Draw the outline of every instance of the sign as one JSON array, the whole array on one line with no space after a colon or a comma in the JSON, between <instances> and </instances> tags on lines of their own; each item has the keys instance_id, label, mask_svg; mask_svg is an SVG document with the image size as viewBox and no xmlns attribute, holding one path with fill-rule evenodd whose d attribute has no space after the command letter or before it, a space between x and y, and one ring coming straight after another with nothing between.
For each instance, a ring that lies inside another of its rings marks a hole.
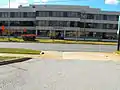
<instances>
[{"instance_id":1,"label":"sign","mask_svg":"<svg viewBox=\"0 0 120 90\"><path fill-rule=\"evenodd\" d=\"M1 28L2 30L3 32L5 30L5 26L3 24Z\"/></svg>"},{"instance_id":2,"label":"sign","mask_svg":"<svg viewBox=\"0 0 120 90\"><path fill-rule=\"evenodd\" d=\"M27 32L26 28L24 28L24 32Z\"/></svg>"}]
</instances>

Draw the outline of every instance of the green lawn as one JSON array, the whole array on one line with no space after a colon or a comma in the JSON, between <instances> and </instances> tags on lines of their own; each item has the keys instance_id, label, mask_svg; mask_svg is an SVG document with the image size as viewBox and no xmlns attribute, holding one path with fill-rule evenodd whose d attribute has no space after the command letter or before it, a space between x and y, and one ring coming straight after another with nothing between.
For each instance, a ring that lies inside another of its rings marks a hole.
<instances>
[{"instance_id":1,"label":"green lawn","mask_svg":"<svg viewBox=\"0 0 120 90\"><path fill-rule=\"evenodd\" d=\"M0 56L0 61L9 60L17 58L18 57L12 57L4 56Z\"/></svg>"},{"instance_id":2,"label":"green lawn","mask_svg":"<svg viewBox=\"0 0 120 90\"><path fill-rule=\"evenodd\" d=\"M103 45L116 45L118 43L114 42L106 42L92 41L82 41L68 40L59 40L53 39L55 40L49 39L38 39L37 38L38 42L45 43L58 43L71 44L89 44L100 45L98 44Z\"/></svg>"},{"instance_id":3,"label":"green lawn","mask_svg":"<svg viewBox=\"0 0 120 90\"><path fill-rule=\"evenodd\" d=\"M35 54L36 55L40 54L40 51L38 50L25 49L12 48L0 48L0 53L5 53L18 54Z\"/></svg>"},{"instance_id":4,"label":"green lawn","mask_svg":"<svg viewBox=\"0 0 120 90\"><path fill-rule=\"evenodd\" d=\"M10 38L10 41L7 39L9 38L0 38L0 42L8 42L12 41L10 42L25 42L36 43L34 42L39 43L56 43L69 44L87 44L100 45L114 45L118 44L115 42L109 42L95 41L83 41L69 40L62 40L52 39L54 40L50 39L36 39L36 41L35 42L31 41L25 41L21 38Z\"/></svg>"},{"instance_id":5,"label":"green lawn","mask_svg":"<svg viewBox=\"0 0 120 90\"><path fill-rule=\"evenodd\" d=\"M120 51L116 51L117 54L120 54Z\"/></svg>"}]
</instances>

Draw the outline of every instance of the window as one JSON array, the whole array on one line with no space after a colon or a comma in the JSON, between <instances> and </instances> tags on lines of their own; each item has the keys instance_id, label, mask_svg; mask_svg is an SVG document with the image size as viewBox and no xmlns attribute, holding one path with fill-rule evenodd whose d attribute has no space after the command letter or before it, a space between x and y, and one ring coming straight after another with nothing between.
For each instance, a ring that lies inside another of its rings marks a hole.
<instances>
[{"instance_id":1,"label":"window","mask_svg":"<svg viewBox=\"0 0 120 90\"><path fill-rule=\"evenodd\" d=\"M2 16L2 12L0 12L0 19Z\"/></svg>"},{"instance_id":2,"label":"window","mask_svg":"<svg viewBox=\"0 0 120 90\"><path fill-rule=\"evenodd\" d=\"M117 19L114 20L119 21L119 15L118 14L115 18Z\"/></svg>"},{"instance_id":3,"label":"window","mask_svg":"<svg viewBox=\"0 0 120 90\"><path fill-rule=\"evenodd\" d=\"M73 21L70 22L70 27L74 27L75 26L75 22Z\"/></svg>"},{"instance_id":4,"label":"window","mask_svg":"<svg viewBox=\"0 0 120 90\"><path fill-rule=\"evenodd\" d=\"M68 13L67 12L63 12L63 17L68 17Z\"/></svg>"},{"instance_id":5,"label":"window","mask_svg":"<svg viewBox=\"0 0 120 90\"><path fill-rule=\"evenodd\" d=\"M68 12L68 17L77 17L77 13L75 12Z\"/></svg>"},{"instance_id":6,"label":"window","mask_svg":"<svg viewBox=\"0 0 120 90\"><path fill-rule=\"evenodd\" d=\"M23 12L23 17L27 17L27 12Z\"/></svg>"},{"instance_id":7,"label":"window","mask_svg":"<svg viewBox=\"0 0 120 90\"><path fill-rule=\"evenodd\" d=\"M49 35L50 31L48 30L38 30L38 35L42 37L47 37L45 36L49 37Z\"/></svg>"},{"instance_id":8,"label":"window","mask_svg":"<svg viewBox=\"0 0 120 90\"><path fill-rule=\"evenodd\" d=\"M38 18L39 14L39 11L36 11L36 15Z\"/></svg>"},{"instance_id":9,"label":"window","mask_svg":"<svg viewBox=\"0 0 120 90\"><path fill-rule=\"evenodd\" d=\"M91 23L86 23L85 27L86 25L86 28L93 28L93 24Z\"/></svg>"},{"instance_id":10,"label":"window","mask_svg":"<svg viewBox=\"0 0 120 90\"><path fill-rule=\"evenodd\" d=\"M49 16L49 12L45 11L40 11L39 14L40 17L48 17Z\"/></svg>"},{"instance_id":11,"label":"window","mask_svg":"<svg viewBox=\"0 0 120 90\"><path fill-rule=\"evenodd\" d=\"M15 12L11 12L10 15L10 17L15 17Z\"/></svg>"},{"instance_id":12,"label":"window","mask_svg":"<svg viewBox=\"0 0 120 90\"><path fill-rule=\"evenodd\" d=\"M48 21L47 21L41 20L43 21L38 21L38 26L48 26Z\"/></svg>"},{"instance_id":13,"label":"window","mask_svg":"<svg viewBox=\"0 0 120 90\"><path fill-rule=\"evenodd\" d=\"M10 24L10 26L19 26L20 24L20 22L18 21L11 21Z\"/></svg>"},{"instance_id":14,"label":"window","mask_svg":"<svg viewBox=\"0 0 120 90\"><path fill-rule=\"evenodd\" d=\"M108 20L113 21L117 21L117 19L115 15L108 15L107 18L108 16Z\"/></svg>"},{"instance_id":15,"label":"window","mask_svg":"<svg viewBox=\"0 0 120 90\"><path fill-rule=\"evenodd\" d=\"M95 14L96 20L101 20L101 15L100 14L96 14L96 16Z\"/></svg>"},{"instance_id":16,"label":"window","mask_svg":"<svg viewBox=\"0 0 120 90\"><path fill-rule=\"evenodd\" d=\"M69 37L73 37L71 38L76 37L76 31L74 30L72 31L66 31L66 35L64 36Z\"/></svg>"},{"instance_id":17,"label":"window","mask_svg":"<svg viewBox=\"0 0 120 90\"><path fill-rule=\"evenodd\" d=\"M107 24L103 24L103 29L107 29Z\"/></svg>"},{"instance_id":18,"label":"window","mask_svg":"<svg viewBox=\"0 0 120 90\"><path fill-rule=\"evenodd\" d=\"M2 15L0 15L4 18L7 18L8 16L8 12L2 12Z\"/></svg>"},{"instance_id":19,"label":"window","mask_svg":"<svg viewBox=\"0 0 120 90\"><path fill-rule=\"evenodd\" d=\"M92 14L87 14L87 19L94 19L94 15Z\"/></svg>"},{"instance_id":20,"label":"window","mask_svg":"<svg viewBox=\"0 0 120 90\"><path fill-rule=\"evenodd\" d=\"M49 17L50 17L54 16L52 15L52 11L49 11Z\"/></svg>"},{"instance_id":21,"label":"window","mask_svg":"<svg viewBox=\"0 0 120 90\"><path fill-rule=\"evenodd\" d=\"M103 20L107 20L107 15L103 15Z\"/></svg>"}]
</instances>

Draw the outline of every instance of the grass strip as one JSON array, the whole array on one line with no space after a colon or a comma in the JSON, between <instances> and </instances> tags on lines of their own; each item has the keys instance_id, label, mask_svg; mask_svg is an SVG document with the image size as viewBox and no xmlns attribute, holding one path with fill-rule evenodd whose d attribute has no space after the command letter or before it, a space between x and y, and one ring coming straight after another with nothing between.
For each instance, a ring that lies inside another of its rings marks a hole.
<instances>
[{"instance_id":1,"label":"grass strip","mask_svg":"<svg viewBox=\"0 0 120 90\"><path fill-rule=\"evenodd\" d=\"M0 53L4 53L17 54L32 54L36 55L40 54L41 51L37 50L28 49L18 48L0 48Z\"/></svg>"}]
</instances>

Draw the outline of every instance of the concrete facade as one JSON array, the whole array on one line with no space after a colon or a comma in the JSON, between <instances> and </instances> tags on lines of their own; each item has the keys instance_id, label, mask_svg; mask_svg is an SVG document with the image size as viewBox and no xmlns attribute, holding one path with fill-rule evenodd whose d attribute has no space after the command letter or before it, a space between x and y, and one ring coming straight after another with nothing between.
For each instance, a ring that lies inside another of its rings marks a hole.
<instances>
[{"instance_id":1,"label":"concrete facade","mask_svg":"<svg viewBox=\"0 0 120 90\"><path fill-rule=\"evenodd\" d=\"M58 31L64 33L64 36L70 38L75 38L75 37L79 38L86 37L86 38L100 37L98 38L104 37L111 38L116 39L116 33L118 29L118 24L120 12L117 12L103 11L97 8L91 8L87 6L79 6L61 5L32 5L28 6L20 6L16 9L7 9L9 8L4 9L0 9L0 25L5 25L5 28L13 33L18 32L19 32L19 36L23 31L25 27L28 31L29 31L41 37L49 37L48 33L52 32L53 31ZM8 23L10 20L10 28L8 28Z\"/></svg>"}]
</instances>

